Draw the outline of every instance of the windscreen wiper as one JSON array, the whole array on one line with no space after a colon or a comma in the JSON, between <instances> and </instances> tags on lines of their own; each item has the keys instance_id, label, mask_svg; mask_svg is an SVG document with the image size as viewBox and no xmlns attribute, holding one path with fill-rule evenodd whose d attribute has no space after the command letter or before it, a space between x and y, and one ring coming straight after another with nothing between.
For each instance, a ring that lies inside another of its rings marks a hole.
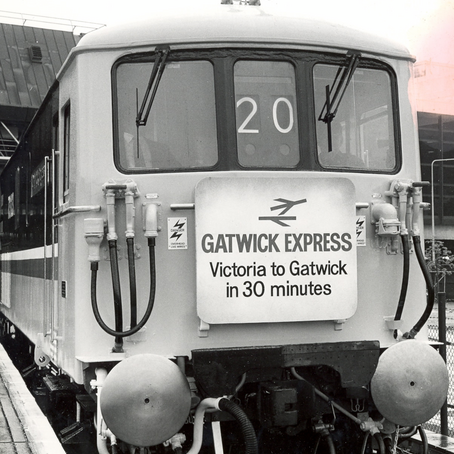
<instances>
[{"instance_id":1,"label":"windscreen wiper","mask_svg":"<svg viewBox=\"0 0 454 454\"><path fill-rule=\"evenodd\" d=\"M138 128L146 125L161 78L165 68L166 61L170 51L170 47L167 46L163 47L157 47L155 51L156 55L152 71L148 83L146 91L139 110L138 110L136 118L136 124Z\"/></svg>"},{"instance_id":2,"label":"windscreen wiper","mask_svg":"<svg viewBox=\"0 0 454 454\"><path fill-rule=\"evenodd\" d=\"M356 53L348 52L346 56L347 60L345 65L339 67L331 87L328 85L325 87L326 91L326 99L317 121L322 121L327 124L328 134L328 151L332 151L332 147L331 124L336 115L341 102L348 86L359 63L361 57L361 53Z\"/></svg>"}]
</instances>

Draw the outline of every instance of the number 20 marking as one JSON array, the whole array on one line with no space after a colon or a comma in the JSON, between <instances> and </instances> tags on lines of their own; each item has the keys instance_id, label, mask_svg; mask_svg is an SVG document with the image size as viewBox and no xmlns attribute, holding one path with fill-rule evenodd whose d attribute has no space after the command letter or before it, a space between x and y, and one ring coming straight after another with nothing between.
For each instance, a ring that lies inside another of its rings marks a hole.
<instances>
[{"instance_id":1,"label":"number 20 marking","mask_svg":"<svg viewBox=\"0 0 454 454\"><path fill-rule=\"evenodd\" d=\"M249 114L244 121L240 126L238 129L238 133L259 133L259 129L246 129L247 125L257 112L258 110L257 102L252 98L250 97L244 97L237 101L237 108L242 104L245 102L249 102L252 106L251 112Z\"/></svg>"},{"instance_id":2,"label":"number 20 marking","mask_svg":"<svg viewBox=\"0 0 454 454\"><path fill-rule=\"evenodd\" d=\"M273 122L276 129L280 132L285 134L291 131L293 127L294 123L293 110L291 103L287 98L281 97L276 99L273 105ZM253 98L249 97L243 97L237 101L237 108L244 103L247 102L251 104L251 111L243 122L238 129L238 133L252 133L256 134L259 133L259 129L248 129L247 126L252 119L258 111L258 107L257 103ZM278 105L282 102L287 105L289 112L289 123L287 127L283 128L279 123L277 116L277 111Z\"/></svg>"}]
</instances>

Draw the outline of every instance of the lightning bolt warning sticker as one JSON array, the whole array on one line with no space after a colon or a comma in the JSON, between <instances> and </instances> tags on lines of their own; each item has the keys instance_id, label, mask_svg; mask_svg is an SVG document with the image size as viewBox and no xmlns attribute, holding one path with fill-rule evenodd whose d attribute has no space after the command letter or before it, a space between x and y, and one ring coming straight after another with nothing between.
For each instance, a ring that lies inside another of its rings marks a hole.
<instances>
[{"instance_id":1,"label":"lightning bolt warning sticker","mask_svg":"<svg viewBox=\"0 0 454 454\"><path fill-rule=\"evenodd\" d=\"M183 249L187 249L187 218L182 218L180 217L176 218L172 217L167 219L168 223L168 250Z\"/></svg>"},{"instance_id":2,"label":"lightning bolt warning sticker","mask_svg":"<svg viewBox=\"0 0 454 454\"><path fill-rule=\"evenodd\" d=\"M366 228L365 230L366 217L364 216L358 216L356 222L356 240L357 246L366 246Z\"/></svg>"}]
</instances>

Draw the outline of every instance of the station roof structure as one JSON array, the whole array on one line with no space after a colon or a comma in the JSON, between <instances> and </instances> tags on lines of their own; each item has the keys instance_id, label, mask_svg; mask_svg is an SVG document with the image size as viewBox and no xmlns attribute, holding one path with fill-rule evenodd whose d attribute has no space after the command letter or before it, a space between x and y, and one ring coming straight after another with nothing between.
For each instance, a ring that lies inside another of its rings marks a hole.
<instances>
[{"instance_id":1,"label":"station roof structure","mask_svg":"<svg viewBox=\"0 0 454 454\"><path fill-rule=\"evenodd\" d=\"M99 28L100 24L78 23L63 19L49 18L0 11L0 166L13 152L18 140L33 117L55 79L57 74L71 50L77 44L84 32Z\"/></svg>"}]
</instances>

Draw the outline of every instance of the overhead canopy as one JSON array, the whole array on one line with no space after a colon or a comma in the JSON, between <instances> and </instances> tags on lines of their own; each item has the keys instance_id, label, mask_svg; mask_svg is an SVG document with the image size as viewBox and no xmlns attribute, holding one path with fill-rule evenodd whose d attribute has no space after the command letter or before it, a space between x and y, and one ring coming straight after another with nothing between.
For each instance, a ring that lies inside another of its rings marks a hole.
<instances>
[{"instance_id":1,"label":"overhead canopy","mask_svg":"<svg viewBox=\"0 0 454 454\"><path fill-rule=\"evenodd\" d=\"M40 105L53 82L57 73L71 50L77 43L79 39L71 32L8 24L0 24L0 121L29 121L31 112L35 111Z\"/></svg>"}]
</instances>

